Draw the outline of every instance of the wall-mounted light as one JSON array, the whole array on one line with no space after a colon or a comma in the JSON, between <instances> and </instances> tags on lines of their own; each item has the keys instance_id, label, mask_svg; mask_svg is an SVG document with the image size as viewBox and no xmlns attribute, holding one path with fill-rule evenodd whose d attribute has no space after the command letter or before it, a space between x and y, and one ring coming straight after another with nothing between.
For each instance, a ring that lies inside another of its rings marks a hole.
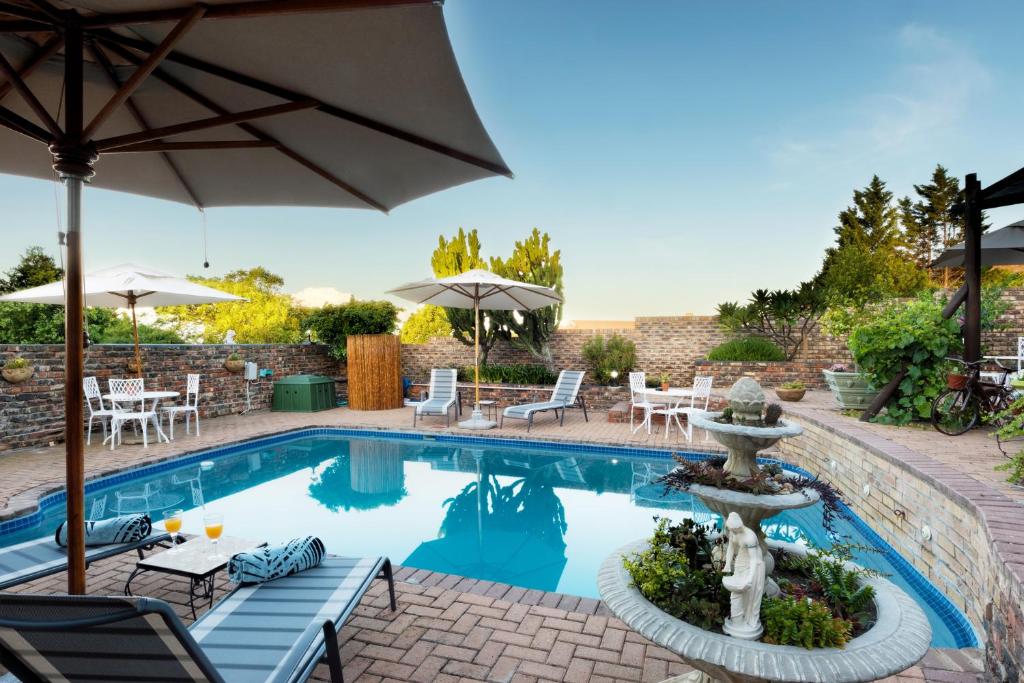
<instances>
[{"instance_id":1,"label":"wall-mounted light","mask_svg":"<svg viewBox=\"0 0 1024 683\"><path fill-rule=\"evenodd\" d=\"M923 525L921 528L921 535L922 541L930 541L932 537L932 531L928 525Z\"/></svg>"},{"instance_id":2,"label":"wall-mounted light","mask_svg":"<svg viewBox=\"0 0 1024 683\"><path fill-rule=\"evenodd\" d=\"M866 496L870 495L870 493L871 489L870 484L864 484L862 491L863 495Z\"/></svg>"}]
</instances>

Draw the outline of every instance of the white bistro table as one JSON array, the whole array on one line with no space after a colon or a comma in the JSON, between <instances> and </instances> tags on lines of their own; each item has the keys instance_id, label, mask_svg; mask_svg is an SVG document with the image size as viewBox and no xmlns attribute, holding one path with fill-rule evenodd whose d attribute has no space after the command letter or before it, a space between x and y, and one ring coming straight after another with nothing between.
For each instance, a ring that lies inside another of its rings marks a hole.
<instances>
[{"instance_id":1,"label":"white bistro table","mask_svg":"<svg viewBox=\"0 0 1024 683\"><path fill-rule=\"evenodd\" d=\"M658 406L674 407L681 401L692 396L694 392L691 388L670 388L666 390L656 389L649 389L644 392L644 400L651 404ZM649 410L645 412L644 420L632 430L635 432L646 426L649 434L651 429L652 412Z\"/></svg>"},{"instance_id":2,"label":"white bistro table","mask_svg":"<svg viewBox=\"0 0 1024 683\"><path fill-rule=\"evenodd\" d=\"M169 442L170 440L163 431L160 422L156 409L161 400L176 398L180 396L180 392L176 391L144 391L140 393L130 395L112 394L110 393L102 395L104 399L110 401L115 404L120 404L142 402L142 412L146 411L146 401L152 400L152 410L154 414L152 421L158 436L158 444L161 439L165 442ZM113 431L110 436L104 440L105 444L113 435Z\"/></svg>"}]
</instances>

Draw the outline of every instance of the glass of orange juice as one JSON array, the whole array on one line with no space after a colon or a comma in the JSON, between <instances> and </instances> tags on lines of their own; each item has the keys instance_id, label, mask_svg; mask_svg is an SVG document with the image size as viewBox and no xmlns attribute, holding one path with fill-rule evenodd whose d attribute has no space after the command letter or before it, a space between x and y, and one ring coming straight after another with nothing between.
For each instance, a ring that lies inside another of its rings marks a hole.
<instances>
[{"instance_id":1,"label":"glass of orange juice","mask_svg":"<svg viewBox=\"0 0 1024 683\"><path fill-rule=\"evenodd\" d=\"M223 516L217 512L204 515L204 526L206 535L213 546L214 550L214 556L219 555L218 541L223 531Z\"/></svg>"},{"instance_id":2,"label":"glass of orange juice","mask_svg":"<svg viewBox=\"0 0 1024 683\"><path fill-rule=\"evenodd\" d=\"M178 542L178 538L183 522L182 518L183 510L168 510L163 512L163 517L166 531L170 534L172 542L171 551L175 550Z\"/></svg>"}]
</instances>

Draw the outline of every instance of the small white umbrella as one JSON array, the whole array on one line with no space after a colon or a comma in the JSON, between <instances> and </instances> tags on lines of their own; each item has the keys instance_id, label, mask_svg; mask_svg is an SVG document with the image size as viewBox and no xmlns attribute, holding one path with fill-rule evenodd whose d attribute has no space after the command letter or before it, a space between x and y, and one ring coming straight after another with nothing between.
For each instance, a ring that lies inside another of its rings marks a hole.
<instances>
[{"instance_id":1,"label":"small white umbrella","mask_svg":"<svg viewBox=\"0 0 1024 683\"><path fill-rule=\"evenodd\" d=\"M471 419L460 423L460 427L472 429L486 429L496 426L493 421L484 420L479 405L479 343L480 309L493 310L514 310L529 311L560 303L563 297L556 291L548 287L506 279L485 270L475 269L449 277L437 279L433 278L406 284L387 292L419 304L430 304L453 308L473 308L475 313L475 329L474 350L475 354L474 375L475 392L473 413Z\"/></svg>"},{"instance_id":2,"label":"small white umbrella","mask_svg":"<svg viewBox=\"0 0 1024 683\"><path fill-rule=\"evenodd\" d=\"M128 264L121 265L96 271L84 277L85 305L108 308L130 307L132 317L136 365L141 376L141 359L136 312L136 305L156 306L182 305L239 301L245 298L191 282L184 278L176 277L152 268ZM65 301L65 285L62 280L48 284L0 296L0 301L63 305Z\"/></svg>"}]
</instances>

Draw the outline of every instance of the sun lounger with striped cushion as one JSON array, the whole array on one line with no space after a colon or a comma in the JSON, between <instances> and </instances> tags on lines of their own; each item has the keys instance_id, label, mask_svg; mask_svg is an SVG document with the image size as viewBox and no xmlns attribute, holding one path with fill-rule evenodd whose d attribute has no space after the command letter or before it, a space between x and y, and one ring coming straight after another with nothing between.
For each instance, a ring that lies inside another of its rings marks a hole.
<instances>
[{"instance_id":1,"label":"sun lounger with striped cushion","mask_svg":"<svg viewBox=\"0 0 1024 683\"><path fill-rule=\"evenodd\" d=\"M59 681L97 682L101 681L247 683L298 683L308 679L322 658L326 660L333 683L343 682L337 633L369 587L375 577L387 579L392 609L396 609L391 564L387 558L360 559L328 557L317 567L264 583L238 587L187 629L170 606L161 600L142 598L0 594L0 663L23 683Z\"/></svg>"},{"instance_id":2,"label":"sun lounger with striped cushion","mask_svg":"<svg viewBox=\"0 0 1024 683\"><path fill-rule=\"evenodd\" d=\"M583 397L579 395L579 390L586 371L561 370L551 397L548 401L508 406L502 413L502 426L505 418L527 420L527 432L531 428L535 413L554 411L557 419L561 410L560 425L564 423L565 409L571 407L578 407L582 408L585 420L589 421L585 404Z\"/></svg>"},{"instance_id":3,"label":"sun lounger with striped cushion","mask_svg":"<svg viewBox=\"0 0 1024 683\"><path fill-rule=\"evenodd\" d=\"M67 549L58 545L55 541L54 535L6 547L0 549L0 591L19 584L65 571L67 567ZM135 550L142 559L144 550L151 549L159 543L170 542L170 536L164 532L155 530L139 541L86 547L85 554L86 564Z\"/></svg>"}]
</instances>

